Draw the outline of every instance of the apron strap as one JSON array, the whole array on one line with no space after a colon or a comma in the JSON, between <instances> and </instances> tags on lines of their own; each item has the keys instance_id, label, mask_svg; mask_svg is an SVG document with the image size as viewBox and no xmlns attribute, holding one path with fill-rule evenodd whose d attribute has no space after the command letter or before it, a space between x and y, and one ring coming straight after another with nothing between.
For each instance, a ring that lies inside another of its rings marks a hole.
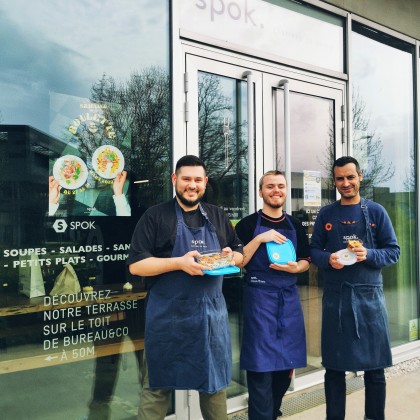
<instances>
[{"instance_id":1,"label":"apron strap","mask_svg":"<svg viewBox=\"0 0 420 420\"><path fill-rule=\"evenodd\" d=\"M362 198L361 199L360 206L364 216L367 234L372 247L376 249L376 244L373 235L371 227L369 220L368 208L366 199Z\"/></svg>"},{"instance_id":2,"label":"apron strap","mask_svg":"<svg viewBox=\"0 0 420 420\"><path fill-rule=\"evenodd\" d=\"M285 300L285 293L289 293L294 290L296 286L294 285L290 285L292 286L288 286L277 289L277 299L278 303L277 310L277 336L279 339L282 335L282 333L285 328L284 318Z\"/></svg>"},{"instance_id":3,"label":"apron strap","mask_svg":"<svg viewBox=\"0 0 420 420\"><path fill-rule=\"evenodd\" d=\"M257 221L256 226L253 233L253 237L254 237L258 234L261 223L261 218L262 210L258 210L260 211L257 211Z\"/></svg>"},{"instance_id":4,"label":"apron strap","mask_svg":"<svg viewBox=\"0 0 420 420\"><path fill-rule=\"evenodd\" d=\"M284 298L283 289L280 289L278 293L277 294L278 302L278 306L277 327L277 338L281 337L282 334L281 334L285 327L283 320L284 306Z\"/></svg>"}]
</instances>

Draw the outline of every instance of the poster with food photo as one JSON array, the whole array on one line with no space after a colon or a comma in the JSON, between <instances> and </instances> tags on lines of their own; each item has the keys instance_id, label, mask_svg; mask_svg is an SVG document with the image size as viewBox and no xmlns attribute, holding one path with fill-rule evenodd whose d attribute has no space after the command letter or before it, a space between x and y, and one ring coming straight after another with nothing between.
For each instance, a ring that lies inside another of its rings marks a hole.
<instances>
[{"instance_id":1,"label":"poster with food photo","mask_svg":"<svg viewBox=\"0 0 420 420\"><path fill-rule=\"evenodd\" d=\"M50 93L51 117L50 130L56 140L50 158L49 191L49 205L48 214L55 217L78 216L131 216L129 195L128 162L128 157L131 150L131 142L128 130L122 126L116 127L113 122L113 116L121 112L120 105L114 104L93 102L87 99L56 93Z\"/></svg>"}]
</instances>

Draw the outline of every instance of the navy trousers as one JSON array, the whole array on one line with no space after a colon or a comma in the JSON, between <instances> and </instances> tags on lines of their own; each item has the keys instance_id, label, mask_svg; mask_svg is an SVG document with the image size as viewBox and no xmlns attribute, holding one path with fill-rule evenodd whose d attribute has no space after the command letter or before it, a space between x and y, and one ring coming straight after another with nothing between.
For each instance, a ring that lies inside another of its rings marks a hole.
<instances>
[{"instance_id":1,"label":"navy trousers","mask_svg":"<svg viewBox=\"0 0 420 420\"><path fill-rule=\"evenodd\" d=\"M247 379L249 396L248 407L248 416L249 420L274 420L281 416L280 407L284 396L291 383L292 370L285 371L263 372L255 372L247 371Z\"/></svg>"},{"instance_id":2,"label":"navy trousers","mask_svg":"<svg viewBox=\"0 0 420 420\"><path fill-rule=\"evenodd\" d=\"M384 369L379 369L364 372L365 394L365 417L370 420L385 420L386 385ZM325 376L325 387L327 420L344 420L346 408L346 391L345 372L326 369Z\"/></svg>"}]
</instances>

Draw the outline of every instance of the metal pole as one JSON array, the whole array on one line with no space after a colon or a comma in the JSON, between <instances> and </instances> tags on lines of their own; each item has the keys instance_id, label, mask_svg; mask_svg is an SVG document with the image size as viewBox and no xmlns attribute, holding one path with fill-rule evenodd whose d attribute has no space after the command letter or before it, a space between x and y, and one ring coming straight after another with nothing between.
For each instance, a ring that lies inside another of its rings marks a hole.
<instances>
[{"instance_id":1,"label":"metal pole","mask_svg":"<svg viewBox=\"0 0 420 420\"><path fill-rule=\"evenodd\" d=\"M285 175L287 183L287 189L286 212L291 215L292 207L291 186L292 182L291 175L291 163L290 140L290 119L289 96L289 82L286 78L279 81L279 87L284 87L284 131L285 153Z\"/></svg>"},{"instance_id":2,"label":"metal pole","mask_svg":"<svg viewBox=\"0 0 420 420\"><path fill-rule=\"evenodd\" d=\"M255 161L254 138L254 88L252 78L252 71L247 71L242 75L247 81L247 98L248 120L248 200L249 214L255 212L256 205L255 200L255 167L254 163Z\"/></svg>"}]
</instances>

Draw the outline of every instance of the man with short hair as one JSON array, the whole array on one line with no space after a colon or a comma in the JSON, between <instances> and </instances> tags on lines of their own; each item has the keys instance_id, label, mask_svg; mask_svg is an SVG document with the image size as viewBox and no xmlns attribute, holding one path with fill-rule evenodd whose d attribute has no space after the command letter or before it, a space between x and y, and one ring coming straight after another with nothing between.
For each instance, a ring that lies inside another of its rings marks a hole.
<instances>
[{"instance_id":1,"label":"man with short hair","mask_svg":"<svg viewBox=\"0 0 420 420\"><path fill-rule=\"evenodd\" d=\"M133 234L128 262L131 274L147 277L149 286L146 311L145 341L146 371L140 401L139 420L162 420L166 415L171 390L198 390L200 397L200 407L205 420L222 420L227 418L226 389L231 380L231 348L227 309L222 292L223 275L212 276L202 273L206 268L194 259L201 253L219 251L226 254L233 254L233 261L235 265L242 261L242 246L225 212L220 208L202 201L208 179L204 163L196 156L188 155L178 160L172 181L177 197L167 202L149 208L140 219Z\"/></svg>"},{"instance_id":2,"label":"man with short hair","mask_svg":"<svg viewBox=\"0 0 420 420\"><path fill-rule=\"evenodd\" d=\"M259 194L263 201L263 209L246 217L236 225L237 234L244 244L244 261L240 266L246 266L246 278L243 303L244 322L241 355L241 367L247 371L247 380L249 396L248 407L248 416L250 420L274 420L281 414L280 409L283 398L290 384L293 370L306 366L306 344L303 314L300 302L297 281L297 274L308 270L310 261L310 250L306 233L299 220L287 214L283 209L287 194L286 180L282 172L273 170L265 173L260 179ZM276 262L270 262L266 243L284 244L293 248L288 256L293 259L285 261L281 258ZM294 253L297 257L295 262Z\"/></svg>"},{"instance_id":3,"label":"man with short hair","mask_svg":"<svg viewBox=\"0 0 420 420\"><path fill-rule=\"evenodd\" d=\"M325 387L327 420L341 420L345 419L346 388L345 375L346 371L364 371L365 393L365 420L383 420L385 416L385 406L386 386L384 368L392 365L387 315L383 290L381 269L398 261L400 251L392 224L386 211L381 205L361 197L359 191L363 176L357 160L349 155L336 160L333 165L332 172L335 185L341 196L340 200L322 208L317 216L311 241L312 260L319 268L324 284L322 319L322 363L325 369Z\"/></svg>"}]
</instances>

